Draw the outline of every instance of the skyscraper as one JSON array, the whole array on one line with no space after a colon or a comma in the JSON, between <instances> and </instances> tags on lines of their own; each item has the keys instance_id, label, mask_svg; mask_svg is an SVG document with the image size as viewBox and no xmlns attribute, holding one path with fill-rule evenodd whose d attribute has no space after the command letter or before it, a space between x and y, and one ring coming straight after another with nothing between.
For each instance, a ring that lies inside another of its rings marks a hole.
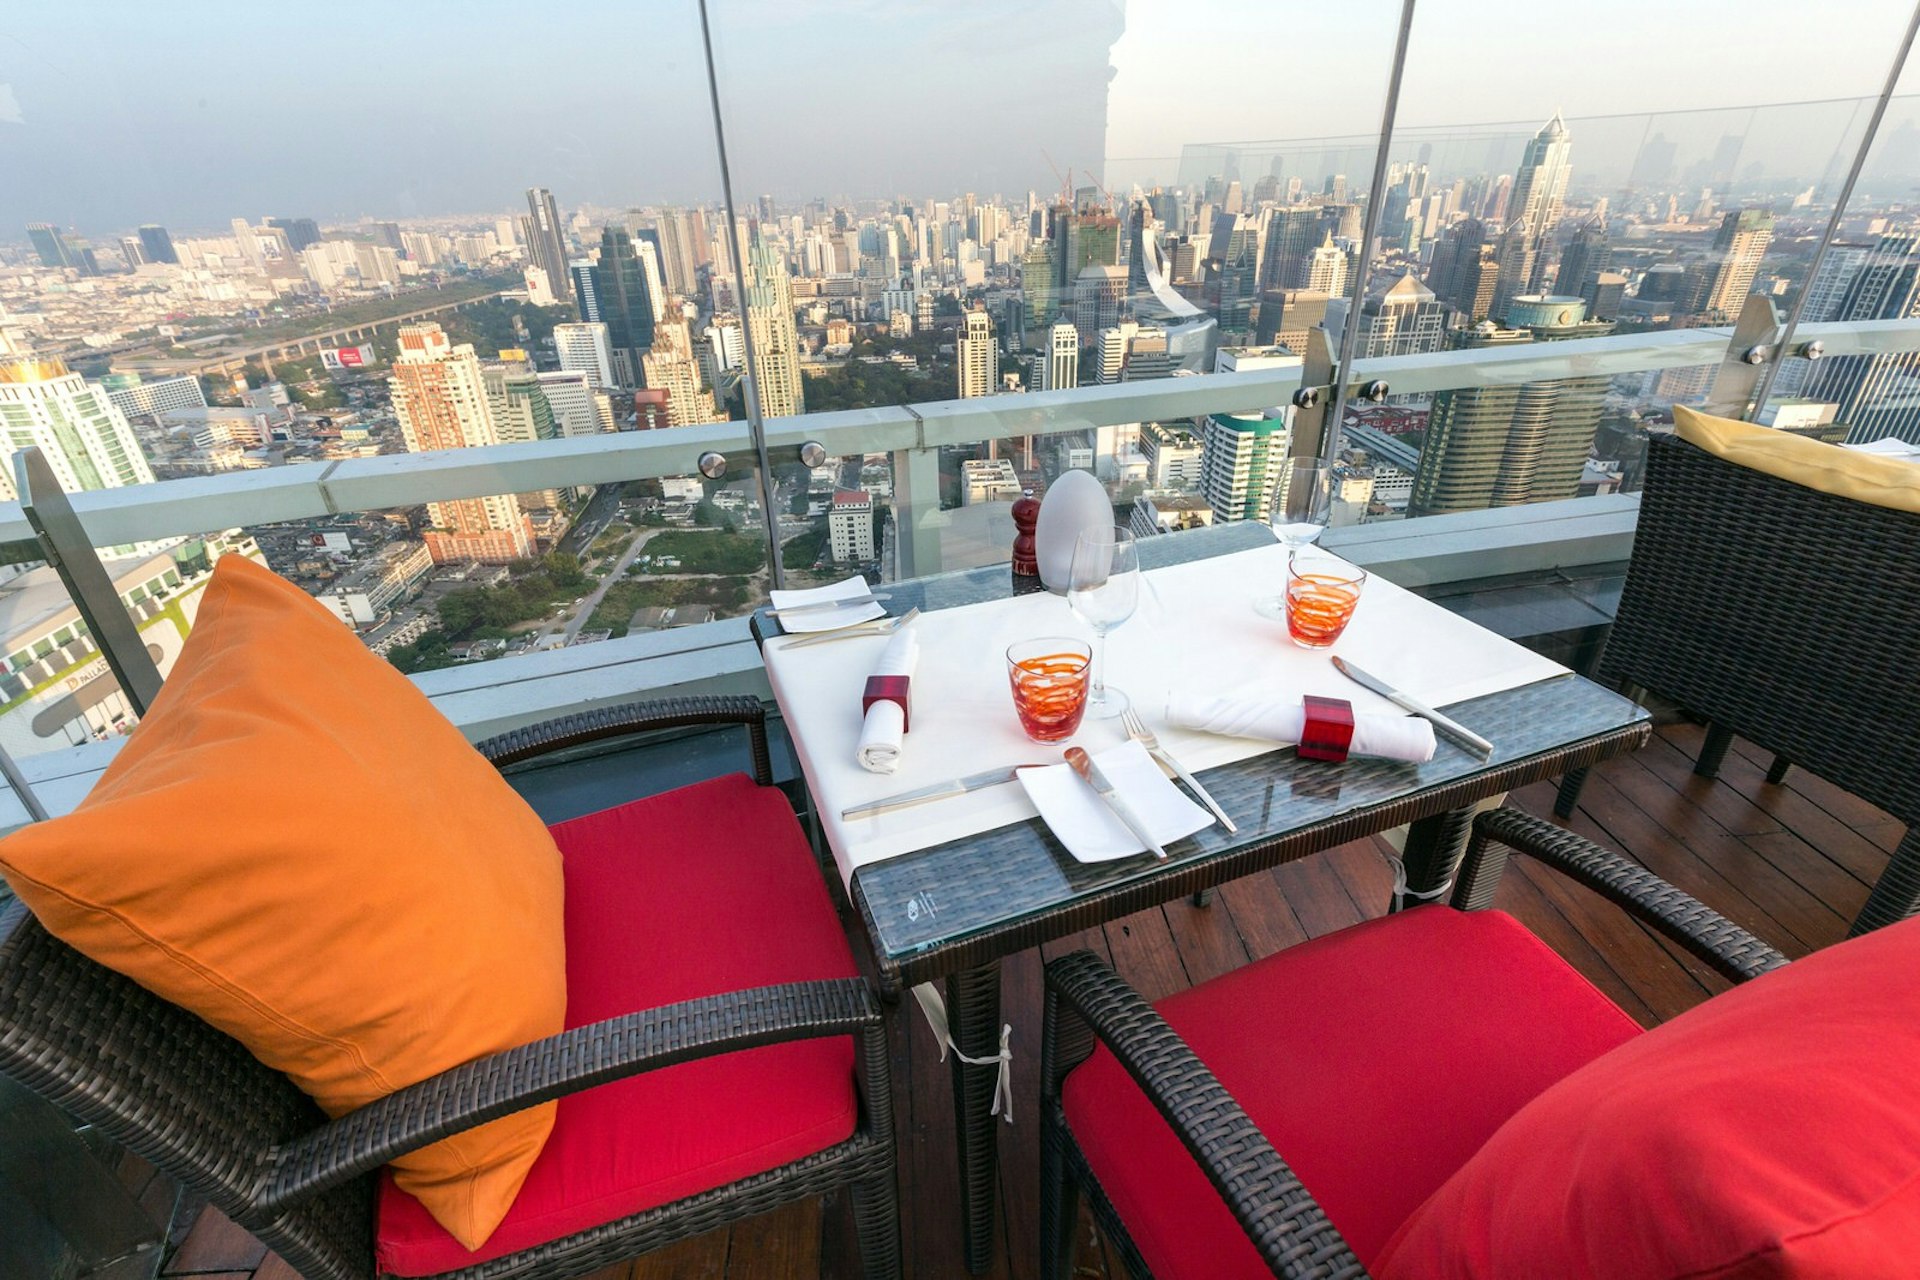
<instances>
[{"instance_id":1,"label":"skyscraper","mask_svg":"<svg viewBox=\"0 0 1920 1280\"><path fill-rule=\"evenodd\" d=\"M641 386L641 360L653 347L655 307L649 294L645 269L634 247L630 234L622 227L603 228L600 256L592 277L600 314L608 329L615 381L624 388Z\"/></svg>"},{"instance_id":2,"label":"skyscraper","mask_svg":"<svg viewBox=\"0 0 1920 1280\"><path fill-rule=\"evenodd\" d=\"M1331 233L1325 233L1322 244L1312 252L1309 259L1306 283L1307 290L1332 295L1341 294L1347 287L1347 254L1334 244Z\"/></svg>"},{"instance_id":3,"label":"skyscraper","mask_svg":"<svg viewBox=\"0 0 1920 1280\"><path fill-rule=\"evenodd\" d=\"M585 373L591 388L597 390L615 386L612 367L612 354L607 324L601 323L557 324L552 333L561 371Z\"/></svg>"},{"instance_id":4,"label":"skyscraper","mask_svg":"<svg viewBox=\"0 0 1920 1280\"><path fill-rule=\"evenodd\" d=\"M1077 387L1079 379L1080 339L1074 323L1060 322L1052 326L1047 352L1039 367L1042 371L1040 390L1052 390Z\"/></svg>"},{"instance_id":5,"label":"skyscraper","mask_svg":"<svg viewBox=\"0 0 1920 1280\"><path fill-rule=\"evenodd\" d=\"M0 361L0 464L0 498L14 500L12 457L21 447L37 447L46 455L63 490L94 490L150 483L155 479L131 425L105 388L91 384L59 360L27 357Z\"/></svg>"},{"instance_id":6,"label":"skyscraper","mask_svg":"<svg viewBox=\"0 0 1920 1280\"><path fill-rule=\"evenodd\" d=\"M319 242L321 237L317 224L313 218L295 218L267 217L266 224L285 233L291 252L297 252Z\"/></svg>"},{"instance_id":7,"label":"skyscraper","mask_svg":"<svg viewBox=\"0 0 1920 1280\"><path fill-rule=\"evenodd\" d=\"M572 302L571 281L567 271L564 228L551 190L537 187L526 190L526 196L530 213L528 222L523 227L532 264L546 272L549 284L560 302Z\"/></svg>"},{"instance_id":8,"label":"skyscraper","mask_svg":"<svg viewBox=\"0 0 1920 1280\"><path fill-rule=\"evenodd\" d=\"M957 341L957 367L958 397L965 398L988 396L996 390L998 379L998 345L990 313L983 307L975 307L966 313Z\"/></svg>"},{"instance_id":9,"label":"skyscraper","mask_svg":"<svg viewBox=\"0 0 1920 1280\"><path fill-rule=\"evenodd\" d=\"M502 442L490 404L483 369L470 344L455 346L437 323L403 324L389 382L393 407L409 452L484 446ZM514 494L429 503L430 527L423 537L436 564L468 559L489 563L504 563L529 557L535 548L532 525Z\"/></svg>"},{"instance_id":10,"label":"skyscraper","mask_svg":"<svg viewBox=\"0 0 1920 1280\"><path fill-rule=\"evenodd\" d=\"M145 258L150 263L178 264L178 255L170 235L165 227L148 223L138 228L138 235Z\"/></svg>"},{"instance_id":11,"label":"skyscraper","mask_svg":"<svg viewBox=\"0 0 1920 1280\"><path fill-rule=\"evenodd\" d=\"M1213 313L1224 341L1244 341L1250 329L1252 305L1258 286L1261 220L1258 214L1239 214L1222 212L1215 216L1209 243L1208 270L1205 301Z\"/></svg>"},{"instance_id":12,"label":"skyscraper","mask_svg":"<svg viewBox=\"0 0 1920 1280\"><path fill-rule=\"evenodd\" d=\"M576 260L569 264L568 270L577 312L582 323L602 323L603 319L593 275L594 266L590 261Z\"/></svg>"},{"instance_id":13,"label":"skyscraper","mask_svg":"<svg viewBox=\"0 0 1920 1280\"><path fill-rule=\"evenodd\" d=\"M683 426L715 421L720 418L711 395L706 391L693 350L686 320L679 318L656 326L653 348L643 357L642 370L646 389L666 392L670 425Z\"/></svg>"},{"instance_id":14,"label":"skyscraper","mask_svg":"<svg viewBox=\"0 0 1920 1280\"><path fill-rule=\"evenodd\" d=\"M1410 517L1574 497L1597 430L1609 379L1597 376L1445 390L1435 393L1408 510ZM1612 322L1586 320L1584 301L1570 296L1519 296L1508 305L1508 329L1486 321L1470 329L1451 330L1450 343L1454 349L1471 349L1599 336L1612 332Z\"/></svg>"},{"instance_id":15,"label":"skyscraper","mask_svg":"<svg viewBox=\"0 0 1920 1280\"><path fill-rule=\"evenodd\" d=\"M1322 239L1318 206L1293 205L1274 210L1268 224L1265 249L1260 271L1260 283L1263 288L1306 288L1310 256Z\"/></svg>"},{"instance_id":16,"label":"skyscraper","mask_svg":"<svg viewBox=\"0 0 1920 1280\"><path fill-rule=\"evenodd\" d=\"M1773 223L1772 213L1762 208L1727 213L1713 243L1717 261L1704 309L1728 321L1737 320L1771 240Z\"/></svg>"},{"instance_id":17,"label":"skyscraper","mask_svg":"<svg viewBox=\"0 0 1920 1280\"><path fill-rule=\"evenodd\" d=\"M759 384L759 398L764 418L804 414L805 410L790 278L783 256L765 239L758 224L751 228L744 285L748 310L747 322Z\"/></svg>"},{"instance_id":18,"label":"skyscraper","mask_svg":"<svg viewBox=\"0 0 1920 1280\"><path fill-rule=\"evenodd\" d=\"M1422 354L1440 351L1445 340L1448 309L1409 271L1384 292L1368 295L1361 309L1355 355L1359 358ZM1327 306L1326 322L1330 341L1338 348L1350 299L1332 299Z\"/></svg>"},{"instance_id":19,"label":"skyscraper","mask_svg":"<svg viewBox=\"0 0 1920 1280\"><path fill-rule=\"evenodd\" d=\"M1866 442L1889 436L1920 444L1920 403L1906 389L1920 373L1920 351L1830 357L1812 366L1808 396L1837 403L1836 419L1850 426L1849 442ZM1844 321L1910 318L1920 316L1920 236L1903 233L1882 236L1857 270L1833 319Z\"/></svg>"},{"instance_id":20,"label":"skyscraper","mask_svg":"<svg viewBox=\"0 0 1920 1280\"><path fill-rule=\"evenodd\" d=\"M1500 261L1500 280L1496 311L1511 297L1539 288L1546 257L1547 237L1560 218L1571 171L1570 158L1571 138L1559 111L1527 143L1506 204Z\"/></svg>"},{"instance_id":21,"label":"skyscraper","mask_svg":"<svg viewBox=\"0 0 1920 1280\"><path fill-rule=\"evenodd\" d=\"M1276 410L1271 414L1211 414L1205 421L1202 434L1201 491L1212 510L1215 522L1264 521L1269 516L1280 463L1286 456L1291 431L1285 411Z\"/></svg>"},{"instance_id":22,"label":"skyscraper","mask_svg":"<svg viewBox=\"0 0 1920 1280\"><path fill-rule=\"evenodd\" d=\"M537 375L525 361L484 365L482 371L489 409L499 443L516 443L555 439L561 435L557 420ZM551 510L561 506L561 493L554 488L513 495L523 511Z\"/></svg>"},{"instance_id":23,"label":"skyscraper","mask_svg":"<svg viewBox=\"0 0 1920 1280\"><path fill-rule=\"evenodd\" d=\"M58 228L46 222L28 223L25 230L42 264L50 268L61 269L77 266L77 262L70 259L65 238Z\"/></svg>"},{"instance_id":24,"label":"skyscraper","mask_svg":"<svg viewBox=\"0 0 1920 1280\"><path fill-rule=\"evenodd\" d=\"M1576 229L1562 252L1556 280L1556 291L1563 295L1584 295L1589 281L1609 267L1611 259L1611 247L1604 223L1594 219Z\"/></svg>"}]
</instances>

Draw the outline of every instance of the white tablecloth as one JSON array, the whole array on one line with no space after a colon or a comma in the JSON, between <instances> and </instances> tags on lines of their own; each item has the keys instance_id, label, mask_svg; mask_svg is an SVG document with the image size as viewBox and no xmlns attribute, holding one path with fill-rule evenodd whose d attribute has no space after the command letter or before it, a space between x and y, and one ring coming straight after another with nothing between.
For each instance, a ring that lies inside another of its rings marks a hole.
<instances>
[{"instance_id":1,"label":"white tablecloth","mask_svg":"<svg viewBox=\"0 0 1920 1280\"><path fill-rule=\"evenodd\" d=\"M1017 782L849 823L839 815L848 806L992 768L1060 761L1064 744L1046 746L1028 741L1014 716L1003 651L1015 641L1051 634L1091 637L1062 597L1038 593L922 614L917 623L922 655L914 682L911 724L898 771L887 776L864 771L856 762L861 692L886 639L858 638L788 650L789 640L774 637L764 648L766 667L843 878L869 863L1031 818L1036 812ZM1345 697L1360 711L1396 714L1399 708L1339 675L1323 651L1306 651L1289 642L1283 624L1254 614L1252 601L1280 593L1288 554L1279 544L1149 572L1137 614L1108 637L1109 683L1124 689L1173 754L1195 771L1282 749L1273 743L1213 736L1166 726L1166 697L1172 689ZM1440 706L1565 674L1565 668L1374 576L1347 631L1333 650L1430 705ZM1087 722L1072 741L1094 749L1125 737L1117 721Z\"/></svg>"}]
</instances>

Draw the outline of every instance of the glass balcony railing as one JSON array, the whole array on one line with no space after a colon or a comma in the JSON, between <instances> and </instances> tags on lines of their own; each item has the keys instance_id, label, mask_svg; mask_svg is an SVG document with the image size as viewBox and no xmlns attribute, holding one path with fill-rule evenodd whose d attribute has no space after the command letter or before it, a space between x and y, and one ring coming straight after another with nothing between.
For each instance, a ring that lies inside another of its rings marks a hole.
<instances>
[{"instance_id":1,"label":"glass balcony railing","mask_svg":"<svg viewBox=\"0 0 1920 1280\"><path fill-rule=\"evenodd\" d=\"M0 202L25 237L0 249L0 453L42 448L164 670L218 554L255 554L314 593L402 668L416 673L541 655L542 671L707 647L674 631L737 623L777 586L904 577L1007 560L1012 498L1084 467L1140 533L1245 517L1266 495L1239 492L1239 451L1324 454L1340 480L1335 526L1370 526L1635 490L1645 439L1686 403L1832 439L1920 435L1913 145L1920 89L1884 63L1909 15L1890 3L1745 51L1766 74L1702 83L1687 51L1751 24L1720 4L1661 15L1660 40L1635 44L1632 95L1579 84L1505 34L1467 58L1460 32L1504 30L1483 7L1425 0L1318 15L1291 7L1219 13L1236 37L1205 43L1213 72L1197 83L1176 51L1209 21L1140 7L1018 21L1019 37L964 63L932 54L980 44L992 12L902 9L829 37L808 16L761 3L689 5L610 20L605 50L535 34L524 55L577 70L558 82L505 75L472 120L474 74L384 41L351 49L368 82L430 83L441 116L353 117L386 146L243 174L223 163L190 185L144 152L110 194L70 166L70 84L32 67L17 84L26 162ZM0 585L0 746L25 757L120 734L137 719L14 506L0 510L19 576ZM912 67L901 93L938 111L840 106L818 95L809 48L866 66ZM91 102L87 117L184 121L186 88L149 85L150 104ZM192 119L205 156L235 148L246 112L217 100ZM1207 87L1261 82L1276 49L1339 47L1338 65L1306 58L1262 95ZM648 38L647 83L611 70L619 33ZM1522 513L1498 521L1511 541L1555 536ZM316 215L233 218L229 203ZM639 123L577 134L585 118Z\"/></svg>"}]
</instances>

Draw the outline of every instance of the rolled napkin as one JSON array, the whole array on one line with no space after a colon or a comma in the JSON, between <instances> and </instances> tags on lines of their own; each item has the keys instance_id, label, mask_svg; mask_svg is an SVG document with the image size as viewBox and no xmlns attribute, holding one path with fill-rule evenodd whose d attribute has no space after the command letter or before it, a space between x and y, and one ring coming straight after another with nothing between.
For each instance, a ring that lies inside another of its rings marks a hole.
<instances>
[{"instance_id":1,"label":"rolled napkin","mask_svg":"<svg viewBox=\"0 0 1920 1280\"><path fill-rule=\"evenodd\" d=\"M1306 716L1300 701L1273 697L1228 698L1176 693L1169 696L1168 721L1180 727L1229 736L1256 738L1291 744L1299 743ZM1348 754L1419 763L1429 761L1437 748L1432 724L1420 717L1357 713Z\"/></svg>"},{"instance_id":2,"label":"rolled napkin","mask_svg":"<svg viewBox=\"0 0 1920 1280\"><path fill-rule=\"evenodd\" d=\"M863 768L876 773L891 774L897 770L906 728L906 710L900 703L890 700L872 701L866 712L857 750L858 762ZM874 676L911 678L919 658L919 647L915 627L910 624L899 629L890 639L873 671Z\"/></svg>"}]
</instances>

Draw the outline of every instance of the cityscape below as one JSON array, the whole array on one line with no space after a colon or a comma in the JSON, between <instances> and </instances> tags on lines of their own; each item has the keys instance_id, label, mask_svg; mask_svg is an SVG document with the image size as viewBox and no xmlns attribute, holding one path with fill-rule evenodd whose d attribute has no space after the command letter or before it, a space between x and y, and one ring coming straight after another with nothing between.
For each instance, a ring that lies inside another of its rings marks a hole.
<instances>
[{"instance_id":1,"label":"cityscape below","mask_svg":"<svg viewBox=\"0 0 1920 1280\"><path fill-rule=\"evenodd\" d=\"M1111 189L1071 169L1047 192L742 203L732 228L718 203L615 210L563 207L560 193L533 186L511 212L327 224L305 216L238 217L216 230L143 225L106 238L39 221L0 253L0 453L38 446L67 490L90 490L296 463L677 428L756 419L1299 367L1317 333L1359 359L1469 351L1733 324L1756 293L1812 322L1909 318L1920 308L1920 239L1911 205L1856 200L1816 270L1810 268L1837 196L1834 174L1775 182L1742 166L1737 134L1693 156L1649 130L1623 187L1581 183L1580 125L1553 114L1524 139L1509 172L1471 164L1498 149L1419 141L1373 193L1339 154L1263 145L1189 147L1179 184ZM102 549L164 671L191 627L199 591L220 554L251 555L304 586L405 672L738 617L765 601L775 554L790 586L901 573L897 456L880 451L754 471L751 444L733 452L728 472L448 501ZM1716 364L1372 397L1348 403L1328 433L1336 525L1398 520L1636 489L1649 435L1671 429L1671 406L1709 400ZM1012 501L1075 468L1092 471L1138 536L1267 516L1298 410L1286 405L941 447L938 477L945 568L1007 559ZM125 732L134 717L52 572L25 559L0 571L0 745L18 756ZM1759 420L1829 441L1920 440L1920 352L1787 360Z\"/></svg>"}]
</instances>

